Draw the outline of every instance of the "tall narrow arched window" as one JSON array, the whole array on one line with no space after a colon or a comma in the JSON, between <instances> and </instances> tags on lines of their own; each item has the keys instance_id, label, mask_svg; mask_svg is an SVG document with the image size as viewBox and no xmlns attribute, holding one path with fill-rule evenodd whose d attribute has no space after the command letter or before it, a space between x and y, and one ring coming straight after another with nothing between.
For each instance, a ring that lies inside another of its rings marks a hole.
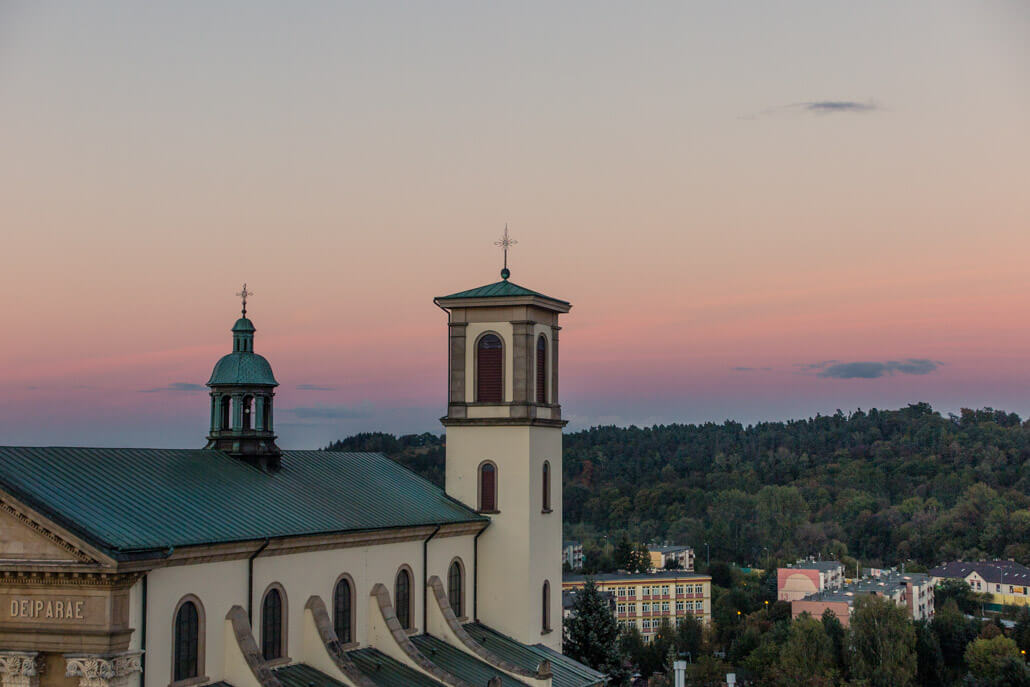
<instances>
[{"instance_id":1,"label":"tall narrow arched window","mask_svg":"<svg viewBox=\"0 0 1030 687\"><path fill-rule=\"evenodd\" d=\"M267 660L281 658L284 654L284 619L282 594L278 588L273 587L267 591L262 604L262 655Z\"/></svg>"},{"instance_id":2,"label":"tall narrow arched window","mask_svg":"<svg viewBox=\"0 0 1030 687\"><path fill-rule=\"evenodd\" d=\"M266 432L272 430L271 424L272 410L272 396L265 396L262 408L262 426Z\"/></svg>"},{"instance_id":3,"label":"tall narrow arched window","mask_svg":"<svg viewBox=\"0 0 1030 687\"><path fill-rule=\"evenodd\" d=\"M536 349L536 403L547 403L547 385L546 381L547 377L546 373L547 367L546 361L547 355L547 343L545 337L542 335L538 337Z\"/></svg>"},{"instance_id":4,"label":"tall narrow arched window","mask_svg":"<svg viewBox=\"0 0 1030 687\"><path fill-rule=\"evenodd\" d=\"M220 419L219 428L224 430L231 429L231 396L222 396L220 403Z\"/></svg>"},{"instance_id":5,"label":"tall narrow arched window","mask_svg":"<svg viewBox=\"0 0 1030 687\"><path fill-rule=\"evenodd\" d=\"M463 572L461 562L457 559L452 562L448 572L448 602L455 616L458 617L463 617Z\"/></svg>"},{"instance_id":6,"label":"tall narrow arched window","mask_svg":"<svg viewBox=\"0 0 1030 687\"><path fill-rule=\"evenodd\" d=\"M177 682L198 677L199 673L200 653L200 616L197 605L192 601L186 600L181 602L174 619L173 652L173 682Z\"/></svg>"},{"instance_id":7,"label":"tall narrow arched window","mask_svg":"<svg viewBox=\"0 0 1030 687\"><path fill-rule=\"evenodd\" d=\"M542 469L542 510L545 512L549 512L552 510L551 505L551 473L549 461L544 461Z\"/></svg>"},{"instance_id":8,"label":"tall narrow arched window","mask_svg":"<svg viewBox=\"0 0 1030 687\"><path fill-rule=\"evenodd\" d=\"M406 630L411 628L411 598L410 594L411 584L411 579L410 574L407 569L402 568L397 574L395 587L396 609L396 616L401 627Z\"/></svg>"},{"instance_id":9,"label":"tall narrow arched window","mask_svg":"<svg viewBox=\"0 0 1030 687\"><path fill-rule=\"evenodd\" d=\"M253 396L248 395L243 397L242 402L242 429L247 430L252 429L253 401Z\"/></svg>"},{"instance_id":10,"label":"tall narrow arched window","mask_svg":"<svg viewBox=\"0 0 1030 687\"><path fill-rule=\"evenodd\" d=\"M477 343L476 362L476 382L477 386L476 401L481 402L499 403L503 401L503 345L500 336L490 333L481 337Z\"/></svg>"},{"instance_id":11,"label":"tall narrow arched window","mask_svg":"<svg viewBox=\"0 0 1030 687\"><path fill-rule=\"evenodd\" d=\"M479 473L479 510L483 512L497 512L497 469L493 463L485 462L480 466Z\"/></svg>"},{"instance_id":12,"label":"tall narrow arched window","mask_svg":"<svg viewBox=\"0 0 1030 687\"><path fill-rule=\"evenodd\" d=\"M334 590L333 601L333 612L334 630L339 641L344 644L352 642L352 616L353 604L352 587L349 579L345 576L338 581Z\"/></svg>"},{"instance_id":13,"label":"tall narrow arched window","mask_svg":"<svg viewBox=\"0 0 1030 687\"><path fill-rule=\"evenodd\" d=\"M551 631L550 612L550 588L549 581L545 581L542 588L542 632L547 632Z\"/></svg>"}]
</instances>

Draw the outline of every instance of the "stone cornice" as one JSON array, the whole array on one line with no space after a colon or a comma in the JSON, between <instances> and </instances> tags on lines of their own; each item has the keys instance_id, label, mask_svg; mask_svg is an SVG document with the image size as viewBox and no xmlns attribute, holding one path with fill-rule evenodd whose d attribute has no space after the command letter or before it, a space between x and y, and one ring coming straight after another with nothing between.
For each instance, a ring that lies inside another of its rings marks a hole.
<instances>
[{"instance_id":1,"label":"stone cornice","mask_svg":"<svg viewBox=\"0 0 1030 687\"><path fill-rule=\"evenodd\" d=\"M5 494L0 493L0 511L8 515L31 531L41 536L68 553L79 562L94 565L102 564L98 557L87 552L84 544L56 532L57 528L38 514L32 512Z\"/></svg>"},{"instance_id":2,"label":"stone cornice","mask_svg":"<svg viewBox=\"0 0 1030 687\"><path fill-rule=\"evenodd\" d=\"M14 570L7 569L0 572L0 587L5 586L74 587L107 588L123 588L131 586L139 579L140 574L135 572L119 573L108 571L60 571Z\"/></svg>"}]
</instances>

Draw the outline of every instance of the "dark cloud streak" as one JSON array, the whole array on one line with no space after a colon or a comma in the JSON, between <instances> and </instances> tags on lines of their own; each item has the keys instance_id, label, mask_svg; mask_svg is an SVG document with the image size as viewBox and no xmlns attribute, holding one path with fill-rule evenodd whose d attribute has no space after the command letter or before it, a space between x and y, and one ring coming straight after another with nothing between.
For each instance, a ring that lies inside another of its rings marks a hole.
<instances>
[{"instance_id":1,"label":"dark cloud streak","mask_svg":"<svg viewBox=\"0 0 1030 687\"><path fill-rule=\"evenodd\" d=\"M840 362L831 361L826 363L802 365L802 369L810 371L819 370L816 375L822 378L845 379L873 379L898 374L917 375L921 376L935 372L943 362L927 359L906 359L899 361L894 360L881 362L875 361Z\"/></svg>"}]
</instances>

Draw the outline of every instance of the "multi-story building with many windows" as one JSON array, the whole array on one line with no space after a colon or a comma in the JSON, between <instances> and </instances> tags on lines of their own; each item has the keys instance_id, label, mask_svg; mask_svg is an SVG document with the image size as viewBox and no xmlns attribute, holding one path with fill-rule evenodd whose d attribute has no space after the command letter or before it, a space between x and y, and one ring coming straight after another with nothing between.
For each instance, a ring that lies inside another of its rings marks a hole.
<instances>
[{"instance_id":1,"label":"multi-story building with many windows","mask_svg":"<svg viewBox=\"0 0 1030 687\"><path fill-rule=\"evenodd\" d=\"M709 576L681 571L673 570L655 573L579 575L565 575L563 579L563 590L578 589L584 586L589 576L601 591L614 594L616 618L623 627L635 625L647 639L661 628L663 620L667 620L673 625L684 617L693 616L707 624L711 618L711 580Z\"/></svg>"}]
</instances>

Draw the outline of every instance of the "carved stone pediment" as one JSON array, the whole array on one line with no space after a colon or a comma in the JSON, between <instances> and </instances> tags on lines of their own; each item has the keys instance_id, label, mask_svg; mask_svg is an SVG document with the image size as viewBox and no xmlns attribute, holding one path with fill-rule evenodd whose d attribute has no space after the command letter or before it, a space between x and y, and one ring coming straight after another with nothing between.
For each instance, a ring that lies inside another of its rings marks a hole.
<instances>
[{"instance_id":1,"label":"carved stone pediment","mask_svg":"<svg viewBox=\"0 0 1030 687\"><path fill-rule=\"evenodd\" d=\"M41 566L54 565L107 565L114 562L104 560L94 552L90 552L91 547L61 531L51 523L4 494L0 493L0 560L6 565L20 564Z\"/></svg>"}]
</instances>

